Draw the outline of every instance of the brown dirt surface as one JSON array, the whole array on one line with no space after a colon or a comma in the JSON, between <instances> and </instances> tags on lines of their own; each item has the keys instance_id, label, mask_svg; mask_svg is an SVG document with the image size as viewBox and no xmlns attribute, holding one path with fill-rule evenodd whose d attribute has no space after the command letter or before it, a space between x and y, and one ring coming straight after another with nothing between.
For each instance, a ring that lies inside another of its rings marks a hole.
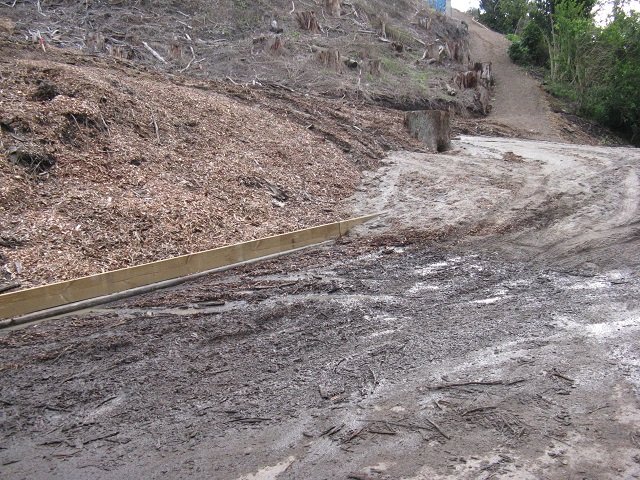
<instances>
[{"instance_id":1,"label":"brown dirt surface","mask_svg":"<svg viewBox=\"0 0 640 480\"><path fill-rule=\"evenodd\" d=\"M316 140L354 182L349 189L325 166L325 173L344 202L330 204L333 212L365 213L384 209L386 213L335 243L201 277L181 285L23 326L0 333L0 463L4 477L32 479L211 478L228 480L359 479L374 480L640 478L640 179L638 150L515 138L460 136L444 154L417 152L400 129L400 113L343 100L324 100L279 88L226 86L179 77L165 88L205 103L207 112L233 108L233 116L214 121L192 104L201 124L212 130L236 117L245 121L233 127L249 133L253 120L263 127L259 139L273 130L267 121L275 111L302 145ZM172 117L154 97L174 102L154 78L127 66L126 88L138 88L144 103L129 103L137 118L147 116L151 104L163 137L158 147L151 119L126 124L145 133L149 151L183 139L164 122ZM519 115L510 99L496 99L501 122L478 122L480 131L543 138L558 120L537 91L527 100L531 117ZM45 104L52 120L28 123L33 131L57 125L50 85L23 83L20 108L29 114L32 101ZM253 142L262 171L252 161L231 163L260 173L281 190L293 174ZM86 119L100 111L114 136L120 132L110 121L113 111L95 107L92 94L81 104ZM96 84L110 73L94 64L87 70ZM39 70L45 60L31 58L15 62ZM31 190L55 179L56 163ZM319 172L311 151L306 156L309 172ZM16 125L1 138L26 135ZM45 168L49 157L32 155ZM575 142L583 131L565 132ZM67 100L76 110L83 97ZM262 192L270 208L272 190ZM285 149L275 134L272 145ZM367 167L356 187L360 167ZM233 140L218 138L223 147Z\"/></svg>"},{"instance_id":2,"label":"brown dirt surface","mask_svg":"<svg viewBox=\"0 0 640 480\"><path fill-rule=\"evenodd\" d=\"M415 1L404 1L392 6L374 0L345 4L339 18L322 15L320 35L301 30L287 2L220 2L215 6L196 1L181 4L125 2L15 2L1 13L5 26L0 33L0 127L0 180L0 288L30 287L336 220L348 214L337 206L354 191L361 169L374 167L389 149L424 149L402 131L402 108L446 108L465 115L477 108L472 89L448 96L446 87L468 52L466 26L420 7ZM325 68L317 63L317 49L338 49L346 60L357 62L358 68ZM445 44L452 56L430 65L424 61L422 48L437 41ZM285 50L276 56L266 49L275 34L268 29L274 19L280 24ZM379 65L380 72L367 73L367 65ZM167 61L154 58L149 46Z\"/></svg>"},{"instance_id":3,"label":"brown dirt surface","mask_svg":"<svg viewBox=\"0 0 640 480\"><path fill-rule=\"evenodd\" d=\"M113 61L87 58L61 52L44 53L30 47L19 49L4 43L3 51L12 53L0 62L2 129L0 139L5 158L0 164L0 217L4 274L26 286L56 281L334 221L348 214L337 205L354 191L362 168L372 166L389 148L418 147L402 132L401 114L344 100L317 99L276 89L260 89L181 79L172 82ZM40 166L39 155L44 155L52 161Z\"/></svg>"}]
</instances>

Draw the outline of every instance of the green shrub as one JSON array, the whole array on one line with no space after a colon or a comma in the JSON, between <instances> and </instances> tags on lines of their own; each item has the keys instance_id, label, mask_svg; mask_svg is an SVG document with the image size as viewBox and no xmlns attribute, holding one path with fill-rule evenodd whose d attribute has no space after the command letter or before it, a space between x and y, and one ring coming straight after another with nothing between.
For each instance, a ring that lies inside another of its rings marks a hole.
<instances>
[{"instance_id":1,"label":"green shrub","mask_svg":"<svg viewBox=\"0 0 640 480\"><path fill-rule=\"evenodd\" d=\"M543 33L539 26L534 22L528 22L522 33L521 42L524 49L526 49L530 62L535 65L540 66L544 66L547 64L549 56L547 46L545 42Z\"/></svg>"},{"instance_id":2,"label":"green shrub","mask_svg":"<svg viewBox=\"0 0 640 480\"><path fill-rule=\"evenodd\" d=\"M521 65L530 65L531 61L528 51L520 39L515 39L509 47L508 52L510 59L515 63Z\"/></svg>"}]
</instances>

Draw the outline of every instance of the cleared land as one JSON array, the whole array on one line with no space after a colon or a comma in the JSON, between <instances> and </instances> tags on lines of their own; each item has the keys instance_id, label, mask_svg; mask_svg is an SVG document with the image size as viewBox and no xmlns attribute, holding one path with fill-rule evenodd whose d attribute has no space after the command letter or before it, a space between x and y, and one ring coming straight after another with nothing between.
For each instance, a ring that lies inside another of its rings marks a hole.
<instances>
[{"instance_id":1,"label":"cleared land","mask_svg":"<svg viewBox=\"0 0 640 480\"><path fill-rule=\"evenodd\" d=\"M281 479L598 478L640 478L640 320L638 151L634 149L582 146L547 141L463 136L454 142L454 151L439 155L394 151L366 174L354 195L339 206L349 212L386 209L388 214L340 243L210 276L190 283L9 332L0 338L2 424L0 462L9 478L162 478ZM501 123L517 115L499 98ZM528 136L522 120L500 127ZM497 128L491 116L479 131Z\"/></svg>"}]
</instances>

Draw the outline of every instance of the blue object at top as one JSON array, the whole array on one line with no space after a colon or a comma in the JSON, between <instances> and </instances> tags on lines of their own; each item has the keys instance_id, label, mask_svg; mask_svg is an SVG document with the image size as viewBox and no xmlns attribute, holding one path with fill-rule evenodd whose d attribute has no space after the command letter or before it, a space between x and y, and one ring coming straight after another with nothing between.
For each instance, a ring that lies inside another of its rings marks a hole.
<instances>
[{"instance_id":1,"label":"blue object at top","mask_svg":"<svg viewBox=\"0 0 640 480\"><path fill-rule=\"evenodd\" d=\"M446 12L446 0L427 0L427 2L431 8L433 8L438 11L442 12Z\"/></svg>"}]
</instances>

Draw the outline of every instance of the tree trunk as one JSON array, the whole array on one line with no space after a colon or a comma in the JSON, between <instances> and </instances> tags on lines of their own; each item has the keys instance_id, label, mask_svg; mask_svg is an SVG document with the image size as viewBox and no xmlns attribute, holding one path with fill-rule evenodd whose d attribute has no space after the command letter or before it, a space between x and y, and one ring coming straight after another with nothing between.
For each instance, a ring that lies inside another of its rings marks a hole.
<instances>
[{"instance_id":1,"label":"tree trunk","mask_svg":"<svg viewBox=\"0 0 640 480\"><path fill-rule=\"evenodd\" d=\"M449 112L436 110L421 110L406 112L404 122L405 126L413 137L418 139L425 144L430 151L437 152L442 152L450 149L451 145L450 140L450 116Z\"/></svg>"},{"instance_id":2,"label":"tree trunk","mask_svg":"<svg viewBox=\"0 0 640 480\"><path fill-rule=\"evenodd\" d=\"M317 57L320 63L322 63L326 67L341 72L342 70L341 54L338 50L333 48L327 49L319 49L318 52Z\"/></svg>"}]
</instances>

